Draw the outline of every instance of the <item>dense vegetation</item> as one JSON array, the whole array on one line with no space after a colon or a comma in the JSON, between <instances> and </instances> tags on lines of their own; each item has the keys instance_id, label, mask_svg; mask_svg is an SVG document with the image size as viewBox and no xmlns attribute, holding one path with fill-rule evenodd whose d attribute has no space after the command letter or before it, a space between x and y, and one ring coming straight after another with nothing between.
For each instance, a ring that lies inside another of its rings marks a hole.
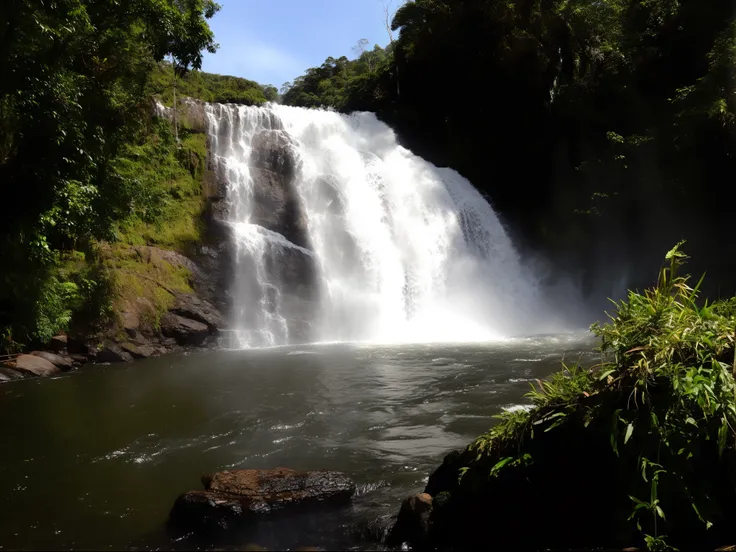
<instances>
[{"instance_id":1,"label":"dense vegetation","mask_svg":"<svg viewBox=\"0 0 736 552\"><path fill-rule=\"evenodd\" d=\"M220 7L211 0L138 0L120 3L91 0L58 0L51 2L7 0L0 18L0 174L5 209L0 220L0 352L15 351L29 344L42 344L57 332L74 326L97 327L120 311L122 302L142 299L148 304L153 318L172 300L166 289L188 290L187 271L146 257L146 244L185 252L201 238L202 180L206 156L204 135L191 132L182 121L176 142L169 124L152 116L152 95L167 104L173 97L174 67L179 94L246 103L261 103L276 97L276 89L241 79L199 73L203 51L215 52L216 45L207 21Z\"/></svg>"},{"instance_id":2,"label":"dense vegetation","mask_svg":"<svg viewBox=\"0 0 736 552\"><path fill-rule=\"evenodd\" d=\"M172 65L166 61L155 66L151 75L148 87L150 94L156 97L166 106L173 106L174 89L179 97L185 96L202 100L207 102L234 103L248 105L259 105L269 101L275 101L278 97L278 90L272 86L263 86L253 81L237 77L212 74L199 71L174 72Z\"/></svg>"},{"instance_id":3,"label":"dense vegetation","mask_svg":"<svg viewBox=\"0 0 736 552\"><path fill-rule=\"evenodd\" d=\"M726 244L719 237L728 234L733 192L724 179L736 169L736 96L736 21L732 2L687 0L519 0L508 2L493 0L414 0L405 3L393 17L393 29L400 34L385 51L364 52L357 61L332 60L296 79L284 96L284 103L375 111L396 129L410 148L438 164L453 166L491 196L496 207L531 245L542 247L566 265L585 266L590 281L617 278L627 268L644 275L646 283L655 266L656 252L685 236L696 254L692 265L700 270L705 264L719 276L712 281L722 285L732 273L733 239ZM736 291L725 284L721 293Z\"/></svg>"},{"instance_id":4,"label":"dense vegetation","mask_svg":"<svg viewBox=\"0 0 736 552\"><path fill-rule=\"evenodd\" d=\"M510 535L521 550L528 546L630 546L640 540L650 550L666 550L670 544L687 549L707 550L733 541L734 490L736 461L736 385L733 378L736 301L699 302L698 293L678 271L686 258L677 246L668 255L657 285L641 294L630 292L627 300L619 302L609 324L593 326L594 333L601 338L602 363L588 369L573 363L547 381L532 385L533 410L504 413L501 423L472 443L447 476L449 482L431 492L441 495L435 519L436 533L463 534L465 523L477 523L483 516L492 521L492 538L508 539L507 529L535 520L535 535ZM488 538L484 527L480 539ZM515 497L507 501L509 491Z\"/></svg>"},{"instance_id":5,"label":"dense vegetation","mask_svg":"<svg viewBox=\"0 0 736 552\"><path fill-rule=\"evenodd\" d=\"M342 111L365 110L389 100L385 87L376 87L376 82L382 79L387 81L390 77L391 46L384 50L376 44L372 50L364 50L364 42L361 41L356 48L361 54L355 59L351 60L344 56L337 59L328 58L322 66L308 69L305 75L298 77L292 82L283 84L281 101L286 104L302 107L332 107Z\"/></svg>"}]
</instances>

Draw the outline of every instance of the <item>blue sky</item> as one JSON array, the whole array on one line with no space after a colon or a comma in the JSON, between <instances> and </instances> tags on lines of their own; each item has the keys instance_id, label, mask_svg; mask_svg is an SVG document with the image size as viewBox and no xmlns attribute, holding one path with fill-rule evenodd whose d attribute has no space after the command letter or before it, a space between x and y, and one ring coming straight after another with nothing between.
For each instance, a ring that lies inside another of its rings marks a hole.
<instances>
[{"instance_id":1,"label":"blue sky","mask_svg":"<svg viewBox=\"0 0 736 552\"><path fill-rule=\"evenodd\" d=\"M209 21L220 47L217 54L205 54L202 70L209 72L238 76L254 80L262 84L272 84L278 87L302 74L307 68L320 65L328 56L339 57L343 55L353 58L352 49L360 38L367 38L371 44L385 46L389 40L384 24L384 9L381 0L218 0L223 8ZM392 13L398 0L392 0Z\"/></svg>"}]
</instances>

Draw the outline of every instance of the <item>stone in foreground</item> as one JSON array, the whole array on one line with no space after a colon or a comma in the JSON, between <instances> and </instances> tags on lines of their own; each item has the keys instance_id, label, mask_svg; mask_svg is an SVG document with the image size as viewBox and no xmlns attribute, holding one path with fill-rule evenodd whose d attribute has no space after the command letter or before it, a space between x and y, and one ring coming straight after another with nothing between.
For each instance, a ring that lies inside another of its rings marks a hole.
<instances>
[{"instance_id":1,"label":"stone in foreground","mask_svg":"<svg viewBox=\"0 0 736 552\"><path fill-rule=\"evenodd\" d=\"M18 371L23 372L29 375L42 377L54 375L61 371L59 368L47 360L38 356L27 354L22 354L4 363L5 367Z\"/></svg>"},{"instance_id":2,"label":"stone in foreground","mask_svg":"<svg viewBox=\"0 0 736 552\"><path fill-rule=\"evenodd\" d=\"M176 501L170 514L170 523L191 529L207 530L220 528L226 529L260 515L301 506L312 507L341 505L348 503L355 491L355 483L343 473L323 470L304 472L283 468L260 470L255 469L224 471L202 477L205 490L193 491L182 494Z\"/></svg>"}]
</instances>

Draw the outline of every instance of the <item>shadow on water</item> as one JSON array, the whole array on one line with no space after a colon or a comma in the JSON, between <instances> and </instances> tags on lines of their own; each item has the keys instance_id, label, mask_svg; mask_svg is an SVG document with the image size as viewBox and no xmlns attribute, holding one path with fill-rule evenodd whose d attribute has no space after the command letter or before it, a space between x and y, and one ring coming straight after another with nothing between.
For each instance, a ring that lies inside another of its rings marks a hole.
<instances>
[{"instance_id":1,"label":"shadow on water","mask_svg":"<svg viewBox=\"0 0 736 552\"><path fill-rule=\"evenodd\" d=\"M463 446L495 423L494 414L525 403L529 382L558 370L560 358L595 363L594 342L587 333L507 340L488 344L383 346L363 344L310 345L257 350L200 352L145 360L130 365L86 367L79 372L45 380L24 380L0 385L1 454L0 463L0 544L7 549L161 549L216 548L243 549L249 543L272 549L303 547L377 549L374 535L386 525L379 521L395 514L404 496L423 490L428 475L448 451ZM164 527L172 504L180 492L199 488L202 473L235 468L273 468L283 466L299 470L324 469L344 471L366 490L348 508L265 519L249 530L217 539L196 540L193 536L169 535Z\"/></svg>"}]
</instances>

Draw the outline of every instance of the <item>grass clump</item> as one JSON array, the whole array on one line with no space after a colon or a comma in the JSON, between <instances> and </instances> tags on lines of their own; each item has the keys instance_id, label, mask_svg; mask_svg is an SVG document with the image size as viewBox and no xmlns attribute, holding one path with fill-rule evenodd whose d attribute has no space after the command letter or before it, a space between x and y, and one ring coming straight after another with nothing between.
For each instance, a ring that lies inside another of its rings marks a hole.
<instances>
[{"instance_id":1,"label":"grass clump","mask_svg":"<svg viewBox=\"0 0 736 552\"><path fill-rule=\"evenodd\" d=\"M533 409L502 414L500 423L474 441L463 454L457 483L444 489L454 499L455 509L462 511L462 500L478 505L481 494L503 497L508 493L518 492L527 502L521 511L553 520L558 518L541 504L542 497L563 502L570 515L591 526L568 538L554 535L565 522L563 517L548 526L549 533L539 543L601 546L642 544L650 550L667 550L673 547L706 546L736 535L730 527L736 501L734 439L736 424L736 386L733 378L736 301L701 302L698 297L700 282L691 288L688 276L680 276L680 269L687 258L678 245L666 254L666 266L662 269L656 286L641 293L630 291L626 300L619 302L608 323L592 325L592 332L600 338L601 363L589 369L571 364L530 391ZM589 504L576 504L575 489L585 492ZM502 518L506 513L491 506L485 512Z\"/></svg>"}]
</instances>

